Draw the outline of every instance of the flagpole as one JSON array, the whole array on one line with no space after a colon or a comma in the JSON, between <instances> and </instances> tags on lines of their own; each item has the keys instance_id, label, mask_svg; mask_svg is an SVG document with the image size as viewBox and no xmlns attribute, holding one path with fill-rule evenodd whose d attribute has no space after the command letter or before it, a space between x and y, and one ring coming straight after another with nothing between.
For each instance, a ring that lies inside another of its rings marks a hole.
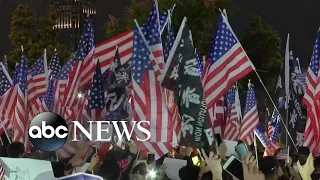
<instances>
[{"instance_id":1,"label":"flagpole","mask_svg":"<svg viewBox=\"0 0 320 180\"><path fill-rule=\"evenodd\" d=\"M258 150L256 149L258 149L256 141L256 137L255 133L253 133L254 139L255 153L256 158L257 162L257 166L259 170L259 165L258 158L259 158L258 154Z\"/></svg>"},{"instance_id":2,"label":"flagpole","mask_svg":"<svg viewBox=\"0 0 320 180\"><path fill-rule=\"evenodd\" d=\"M271 97L271 96L267 90L267 89L261 79L261 78L256 70L254 70L254 71L258 78L260 82L268 96L274 108L280 116L280 119L282 123L284 126L286 132L288 136L292 142L294 147L295 147L295 148L298 153L298 149L294 142L293 138L292 137L289 132L285 122L284 121L280 114L279 109L278 111L277 107Z\"/></svg>"},{"instance_id":3,"label":"flagpole","mask_svg":"<svg viewBox=\"0 0 320 180\"><path fill-rule=\"evenodd\" d=\"M289 98L287 95L286 100L286 106L287 104L286 111L286 127L288 127L289 123ZM286 133L285 142L285 147L288 147L288 134L291 134L289 133L290 132ZM296 144L294 142L293 140L293 144Z\"/></svg>"},{"instance_id":4,"label":"flagpole","mask_svg":"<svg viewBox=\"0 0 320 180\"><path fill-rule=\"evenodd\" d=\"M258 73L255 67L251 61L250 59L251 65L253 70L257 76L260 82L268 96L268 97L270 100L274 108L277 112L279 114L280 114L277 108L277 107L271 97L271 96L267 90L267 89L261 79L261 78ZM297 152L298 152L298 149L295 144L292 137L289 132L287 127L286 124L281 116L280 117L281 121L284 126L286 132L289 136ZM232 29L227 19L224 14L221 10L222 9L219 9L224 20L225 20L226 24L229 28L229 29L234 36L238 42L240 42L235 34Z\"/></svg>"},{"instance_id":5,"label":"flagpole","mask_svg":"<svg viewBox=\"0 0 320 180\"><path fill-rule=\"evenodd\" d=\"M288 34L287 37L286 45L285 56L285 61L284 65L285 71L285 86L286 102L285 106L286 110L286 127L288 127L288 122L289 116L288 118L289 110L289 104L290 92L290 88L289 83L290 85L289 78L289 72L290 66L289 68L290 54L289 46L290 38L290 34ZM291 133L287 133L285 137L285 146L288 147L288 134L290 134Z\"/></svg>"}]
</instances>

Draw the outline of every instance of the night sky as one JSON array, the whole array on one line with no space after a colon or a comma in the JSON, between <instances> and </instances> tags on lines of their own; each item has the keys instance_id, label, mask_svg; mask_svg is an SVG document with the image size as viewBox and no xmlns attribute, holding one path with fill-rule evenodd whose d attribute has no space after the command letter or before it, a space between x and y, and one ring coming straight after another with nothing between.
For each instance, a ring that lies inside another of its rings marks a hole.
<instances>
[{"instance_id":1,"label":"night sky","mask_svg":"<svg viewBox=\"0 0 320 180\"><path fill-rule=\"evenodd\" d=\"M236 10L234 16L230 18L231 25L240 39L244 35L245 29L250 21L252 14L257 14L261 16L263 21L269 24L279 31L283 42L285 42L286 35L290 32L294 55L300 57L301 62L305 67L308 63L310 58L305 50L314 43L320 20L320 0L259 0L234 0L234 4L238 10ZM10 26L11 15L17 4L31 4L38 16L44 15L48 8L49 0L0 0L0 10L1 14L0 19L1 26L0 31L0 57L8 53L11 49L8 37ZM96 44L105 40L105 25L108 13L117 17L121 16L122 9L129 4L129 0L109 1L111 0L97 0ZM285 44L283 43L282 46L284 49Z\"/></svg>"}]
</instances>

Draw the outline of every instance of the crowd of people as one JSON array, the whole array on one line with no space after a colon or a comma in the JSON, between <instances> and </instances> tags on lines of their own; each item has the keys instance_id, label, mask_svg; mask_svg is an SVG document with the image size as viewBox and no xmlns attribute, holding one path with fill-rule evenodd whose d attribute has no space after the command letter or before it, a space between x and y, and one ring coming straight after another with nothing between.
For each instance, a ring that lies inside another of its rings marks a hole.
<instances>
[{"instance_id":1,"label":"crowd of people","mask_svg":"<svg viewBox=\"0 0 320 180\"><path fill-rule=\"evenodd\" d=\"M179 159L186 160L187 164L179 169L176 173L180 180L232 180L237 179L242 180L275 180L279 179L283 180L287 179L300 180L320 180L320 157L313 158L312 153L308 156L295 153L291 153L289 159L283 162L276 158L276 155L272 156L263 157L263 153L250 153L255 150L249 148L249 152L242 160L243 177L234 177L222 167L229 157L225 156L228 148L223 141L214 151L210 152L202 150L197 152L192 148L179 146L164 156L152 162L146 161L148 156L147 154L140 152L135 143L128 143L124 146L111 145L110 149L103 156L99 155L99 149L96 150L84 160L79 156L79 153L68 159L61 159L55 162L52 157L52 153L41 152L36 149L32 149L31 153L25 154L25 148L23 144L19 142L13 142L11 143L3 143L0 149L0 156L12 158L25 158L51 161L53 172L56 178L64 177L73 173L75 168L82 167L85 163L89 163L86 173L97 175L101 177L105 180L146 180L150 179L159 180L170 180L170 177L166 173L167 165L163 162L165 158ZM198 158L201 153L200 164L195 164L192 158L197 156Z\"/></svg>"}]
</instances>

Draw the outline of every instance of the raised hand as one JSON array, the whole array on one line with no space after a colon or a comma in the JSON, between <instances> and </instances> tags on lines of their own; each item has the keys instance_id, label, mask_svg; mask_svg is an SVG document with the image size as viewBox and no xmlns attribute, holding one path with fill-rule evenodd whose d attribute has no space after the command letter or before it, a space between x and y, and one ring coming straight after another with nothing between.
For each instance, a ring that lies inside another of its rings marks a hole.
<instances>
[{"instance_id":1,"label":"raised hand","mask_svg":"<svg viewBox=\"0 0 320 180\"><path fill-rule=\"evenodd\" d=\"M207 155L203 149L201 149L202 153L208 168L209 168L213 175L214 176L213 179L220 180L220 179L222 180L222 170L221 159L219 155L217 153L216 155L212 152L209 153L209 156L207 156Z\"/></svg>"},{"instance_id":2,"label":"raised hand","mask_svg":"<svg viewBox=\"0 0 320 180\"><path fill-rule=\"evenodd\" d=\"M245 180L265 180L265 177L263 173L259 171L259 170L257 166L257 161L254 157L250 151L247 156L242 160L243 171L244 177Z\"/></svg>"}]
</instances>

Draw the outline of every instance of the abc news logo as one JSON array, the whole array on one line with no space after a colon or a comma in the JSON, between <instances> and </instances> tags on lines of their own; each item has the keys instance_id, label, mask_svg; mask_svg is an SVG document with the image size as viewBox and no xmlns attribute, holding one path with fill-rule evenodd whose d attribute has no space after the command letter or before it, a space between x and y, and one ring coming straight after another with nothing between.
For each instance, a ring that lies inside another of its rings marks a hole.
<instances>
[{"instance_id":1,"label":"abc news logo","mask_svg":"<svg viewBox=\"0 0 320 180\"><path fill-rule=\"evenodd\" d=\"M69 131L68 126L65 120L59 115L55 113L49 112L45 112L38 115L31 121L28 132L30 140L34 147L42 151L50 152L55 151L59 149L66 143L69 138ZM130 140L135 127L139 131L134 131L140 135L136 137L137 141L147 141L150 139L151 135L150 131L144 127L142 123L146 123L150 125L148 121L138 121L140 122L132 121L131 124L132 128L133 129L129 130L125 121L111 121L113 122L105 121L88 121L89 125L88 130L84 127L77 121L72 121L73 125L73 132L71 141L79 141L77 138L77 131L81 133L87 137L90 141L107 142L111 141L113 129L116 133L118 139L123 139L124 134L128 140ZM122 132L120 129L118 122L121 122ZM94 134L93 129L97 129Z\"/></svg>"}]
</instances>

